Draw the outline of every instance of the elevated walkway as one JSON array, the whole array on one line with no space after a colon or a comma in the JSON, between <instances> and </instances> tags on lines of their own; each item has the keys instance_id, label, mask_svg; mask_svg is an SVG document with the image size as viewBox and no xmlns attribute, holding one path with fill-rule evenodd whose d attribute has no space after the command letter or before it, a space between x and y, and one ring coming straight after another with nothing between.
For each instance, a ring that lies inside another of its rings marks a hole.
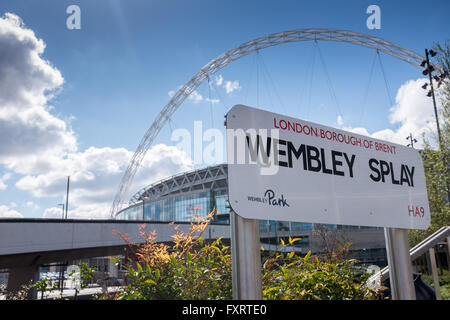
<instances>
[{"instance_id":1,"label":"elevated walkway","mask_svg":"<svg viewBox=\"0 0 450 320\"><path fill-rule=\"evenodd\" d=\"M172 235L175 235L174 226L165 222L105 220L31 219L0 219L0 269L8 269L8 290L16 291L24 284L38 280L39 276L39 266L54 262L69 261L93 257L121 255L128 245L117 233L126 234L130 242L139 243L145 242L144 238L140 236L140 226L145 225L145 232L151 232L156 229L156 242L169 242L173 240ZM209 224L202 235L206 239L212 239L220 237L229 238L230 230L229 225ZM191 228L190 223L176 222L180 232L187 232ZM29 296L36 296L35 289Z\"/></svg>"},{"instance_id":2,"label":"elevated walkway","mask_svg":"<svg viewBox=\"0 0 450 320\"><path fill-rule=\"evenodd\" d=\"M120 254L127 245L123 239L116 233L127 234L130 242L141 243L145 241L140 235L140 226L145 224L145 231L149 232L156 230L156 242L168 242L173 240L171 236L175 233L174 227L167 222L108 220L80 220L58 219L0 219L0 269L4 268L25 267L60 261L79 259L91 257L114 255ZM204 239L221 237L229 238L230 230L229 225L209 224L203 234ZM190 222L177 222L180 231L187 232L190 228Z\"/></svg>"}]
</instances>

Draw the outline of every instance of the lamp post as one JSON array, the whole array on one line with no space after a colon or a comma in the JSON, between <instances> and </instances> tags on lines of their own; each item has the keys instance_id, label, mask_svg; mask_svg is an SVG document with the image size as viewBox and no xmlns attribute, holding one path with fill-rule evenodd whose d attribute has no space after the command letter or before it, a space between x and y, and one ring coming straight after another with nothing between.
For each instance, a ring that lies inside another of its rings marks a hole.
<instances>
[{"instance_id":1,"label":"lamp post","mask_svg":"<svg viewBox=\"0 0 450 320\"><path fill-rule=\"evenodd\" d=\"M409 133L411 134L407 137L406 138L406 139L411 141L411 143L406 145L409 147L410 145L413 149L414 147L414 143L419 141L417 141L417 140L413 138L412 133Z\"/></svg>"},{"instance_id":2,"label":"lamp post","mask_svg":"<svg viewBox=\"0 0 450 320\"><path fill-rule=\"evenodd\" d=\"M438 115L435 96L433 82L433 78L438 84L438 88L441 86L445 78L448 77L448 72L444 70L444 72L438 76L432 74L435 69L430 63L429 56L433 57L437 54L434 50L430 49L431 50L425 49L425 60L423 60L420 66L425 68L422 73L424 75L428 75L429 79L429 83L426 83L422 86L423 90L427 88L428 84L430 85L430 89L426 96L430 97L431 95L433 102L434 110L436 121L437 130L439 141L439 150L443 150L443 143L439 124ZM449 183L450 182L446 181L447 195L447 201L450 201L450 192ZM447 170L447 161L445 157L442 159L445 170Z\"/></svg>"},{"instance_id":3,"label":"lamp post","mask_svg":"<svg viewBox=\"0 0 450 320\"><path fill-rule=\"evenodd\" d=\"M438 83L439 88L446 76L447 76L445 72L439 76L440 77L431 75L435 69L430 63L429 56L430 54L433 58L437 53L433 50L425 49L425 55L426 59L422 61L420 66L425 68L422 73L424 75L428 75L429 79L429 83L425 83L422 87L423 89L427 89L427 86L430 85L430 89L427 94L428 97L432 97L433 104L436 121L437 130L439 141L439 148L441 151L442 145L442 140L439 122L435 96L433 82L433 77Z\"/></svg>"},{"instance_id":4,"label":"lamp post","mask_svg":"<svg viewBox=\"0 0 450 320\"><path fill-rule=\"evenodd\" d=\"M68 204L69 192L70 176L68 176L67 183L67 190L66 197L65 214L65 219L67 219L68 209Z\"/></svg>"}]
</instances>

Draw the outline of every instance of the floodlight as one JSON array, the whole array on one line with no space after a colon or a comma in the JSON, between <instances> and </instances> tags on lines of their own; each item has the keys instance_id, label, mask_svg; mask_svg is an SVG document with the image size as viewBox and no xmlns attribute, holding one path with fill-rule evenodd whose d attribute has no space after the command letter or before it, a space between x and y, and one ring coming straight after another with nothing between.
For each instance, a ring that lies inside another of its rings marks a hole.
<instances>
[{"instance_id":1,"label":"floodlight","mask_svg":"<svg viewBox=\"0 0 450 320\"><path fill-rule=\"evenodd\" d=\"M433 66L431 64L429 67L425 69L422 73L424 74L422 75L427 75L430 71L430 73L434 71L435 70Z\"/></svg>"}]
</instances>

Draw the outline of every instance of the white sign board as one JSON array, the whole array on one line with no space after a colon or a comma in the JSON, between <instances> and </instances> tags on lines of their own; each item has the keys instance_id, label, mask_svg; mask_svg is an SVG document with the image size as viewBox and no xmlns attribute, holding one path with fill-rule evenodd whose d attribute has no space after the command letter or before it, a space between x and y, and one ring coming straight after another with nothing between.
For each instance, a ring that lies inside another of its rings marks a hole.
<instances>
[{"instance_id":1,"label":"white sign board","mask_svg":"<svg viewBox=\"0 0 450 320\"><path fill-rule=\"evenodd\" d=\"M285 116L237 104L227 113L227 147L229 198L230 205L237 214L245 218L320 223L414 229L426 229L430 223L430 215L422 160L417 150L404 146Z\"/></svg>"}]
</instances>

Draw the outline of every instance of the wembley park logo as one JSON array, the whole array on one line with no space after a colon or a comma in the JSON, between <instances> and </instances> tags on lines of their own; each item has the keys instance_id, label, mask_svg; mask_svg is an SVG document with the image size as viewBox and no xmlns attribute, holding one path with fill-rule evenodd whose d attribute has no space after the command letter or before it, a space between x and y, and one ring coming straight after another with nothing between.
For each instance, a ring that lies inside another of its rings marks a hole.
<instances>
[{"instance_id":1,"label":"wembley park logo","mask_svg":"<svg viewBox=\"0 0 450 320\"><path fill-rule=\"evenodd\" d=\"M276 193L271 189L267 189L264 193L263 197L247 196L248 201L257 202L270 205L271 206L285 207L289 207L289 205L283 194L281 194L281 197L277 197Z\"/></svg>"}]
</instances>

